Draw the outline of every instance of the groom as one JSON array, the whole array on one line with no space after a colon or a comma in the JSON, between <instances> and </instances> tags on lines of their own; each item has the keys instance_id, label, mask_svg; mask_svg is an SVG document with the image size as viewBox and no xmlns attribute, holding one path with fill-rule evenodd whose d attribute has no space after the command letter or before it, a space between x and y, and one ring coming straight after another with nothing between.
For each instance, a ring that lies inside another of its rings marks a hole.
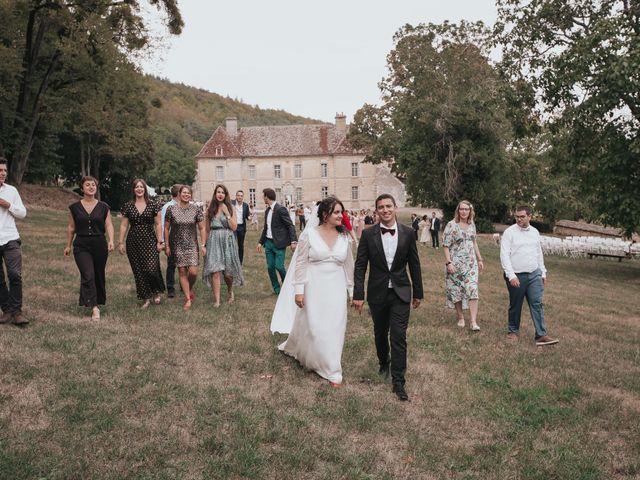
<instances>
[{"instance_id":1,"label":"groom","mask_svg":"<svg viewBox=\"0 0 640 480\"><path fill-rule=\"evenodd\" d=\"M393 391L402 402L409 399L405 389L406 355L407 348L406 335L411 305L414 309L420 305L423 294L421 270L415 237L412 228L396 222L396 200L389 194L382 194L376 199L375 206L380 222L372 227L363 231L357 252L354 273L354 291L352 305L361 314L364 304L364 283L367 266L371 265L367 288L367 298L374 325L375 342L381 375L388 375L391 368ZM389 349L391 354L391 363L389 366ZM408 265L411 281L406 270Z\"/></svg>"}]
</instances>

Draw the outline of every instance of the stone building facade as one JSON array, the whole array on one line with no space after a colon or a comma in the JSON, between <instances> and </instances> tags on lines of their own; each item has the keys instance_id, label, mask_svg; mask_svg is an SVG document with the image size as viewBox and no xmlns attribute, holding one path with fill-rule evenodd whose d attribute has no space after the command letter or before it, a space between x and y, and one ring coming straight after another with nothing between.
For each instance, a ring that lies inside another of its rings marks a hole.
<instances>
[{"instance_id":1,"label":"stone building facade","mask_svg":"<svg viewBox=\"0 0 640 480\"><path fill-rule=\"evenodd\" d=\"M351 147L346 137L347 128L345 115L337 115L335 124L249 127L238 128L237 118L227 118L224 126L217 127L196 157L197 176L194 186L194 199L205 202L211 199L215 184L222 183L226 185L232 197L238 189L245 191L245 200L259 206L263 205L262 190L267 187L274 188L280 203L309 204L331 194L340 198L348 209L371 208L378 194L387 193L393 194L399 205L403 207L405 200L404 184L393 175L387 165L374 165L363 162L365 154Z\"/></svg>"}]
</instances>

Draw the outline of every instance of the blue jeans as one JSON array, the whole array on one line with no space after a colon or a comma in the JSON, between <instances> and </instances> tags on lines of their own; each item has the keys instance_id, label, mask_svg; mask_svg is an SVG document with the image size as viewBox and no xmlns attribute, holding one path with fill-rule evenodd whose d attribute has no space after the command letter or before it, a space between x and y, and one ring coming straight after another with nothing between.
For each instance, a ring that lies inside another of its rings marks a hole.
<instances>
[{"instance_id":1,"label":"blue jeans","mask_svg":"<svg viewBox=\"0 0 640 480\"><path fill-rule=\"evenodd\" d=\"M505 278L509 294L508 327L508 333L518 333L520 326L522 308L525 297L526 298L535 329L535 338L537 339L547 334L544 318L543 305L543 298L544 288L541 269L538 269L533 272L516 274L520 282L520 286L516 288L512 286L505 275Z\"/></svg>"}]
</instances>

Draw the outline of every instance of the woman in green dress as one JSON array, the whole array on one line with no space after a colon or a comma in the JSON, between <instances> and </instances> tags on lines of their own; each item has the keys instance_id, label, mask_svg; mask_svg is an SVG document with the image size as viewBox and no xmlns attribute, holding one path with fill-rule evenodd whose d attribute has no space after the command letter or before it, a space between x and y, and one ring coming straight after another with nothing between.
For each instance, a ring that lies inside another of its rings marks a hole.
<instances>
[{"instance_id":1,"label":"woman in green dress","mask_svg":"<svg viewBox=\"0 0 640 480\"><path fill-rule=\"evenodd\" d=\"M477 323L478 303L479 296L478 289L478 273L485 267L477 244L474 220L474 211L471 203L465 200L459 203L456 209L454 219L446 225L444 233L443 243L446 266L446 272L445 285L447 306L456 310L459 327L463 328L465 324L463 310L469 308L471 316L470 322L472 332L481 330Z\"/></svg>"},{"instance_id":2,"label":"woman in green dress","mask_svg":"<svg viewBox=\"0 0 640 480\"><path fill-rule=\"evenodd\" d=\"M234 300L233 286L242 286L244 282L238 251L236 239L234 233L237 227L237 220L235 216L235 209L232 207L228 190L225 185L219 184L215 186L212 199L207 210L207 238L205 262L203 272L203 281L212 288L215 308L220 306L221 284L221 276L223 276L227 286L228 294L227 303L232 304Z\"/></svg>"}]
</instances>

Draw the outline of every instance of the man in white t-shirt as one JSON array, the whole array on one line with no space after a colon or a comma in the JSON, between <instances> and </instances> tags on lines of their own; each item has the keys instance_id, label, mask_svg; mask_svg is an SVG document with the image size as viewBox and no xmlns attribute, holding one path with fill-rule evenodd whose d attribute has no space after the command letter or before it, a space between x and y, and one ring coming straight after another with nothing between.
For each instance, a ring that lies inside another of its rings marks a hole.
<instances>
[{"instance_id":1,"label":"man in white t-shirt","mask_svg":"<svg viewBox=\"0 0 640 480\"><path fill-rule=\"evenodd\" d=\"M505 230L500 243L500 257L509 294L508 327L508 340L517 342L519 338L519 332L523 302L526 297L535 330L535 337L536 345L542 346L555 344L559 341L548 336L545 324L543 308L543 296L547 273L544 262L538 229L530 225L533 210L528 206L519 206L516 210L516 223Z\"/></svg>"},{"instance_id":2,"label":"man in white t-shirt","mask_svg":"<svg viewBox=\"0 0 640 480\"><path fill-rule=\"evenodd\" d=\"M20 196L16 188L5 183L8 172L7 160L0 156L0 306L2 313L0 320L1 324L12 323L18 326L26 326L29 322L22 313L22 279L21 275L22 267L21 240L16 226L15 219L24 219L27 213ZM8 283L5 279L2 263L6 266Z\"/></svg>"}]
</instances>

